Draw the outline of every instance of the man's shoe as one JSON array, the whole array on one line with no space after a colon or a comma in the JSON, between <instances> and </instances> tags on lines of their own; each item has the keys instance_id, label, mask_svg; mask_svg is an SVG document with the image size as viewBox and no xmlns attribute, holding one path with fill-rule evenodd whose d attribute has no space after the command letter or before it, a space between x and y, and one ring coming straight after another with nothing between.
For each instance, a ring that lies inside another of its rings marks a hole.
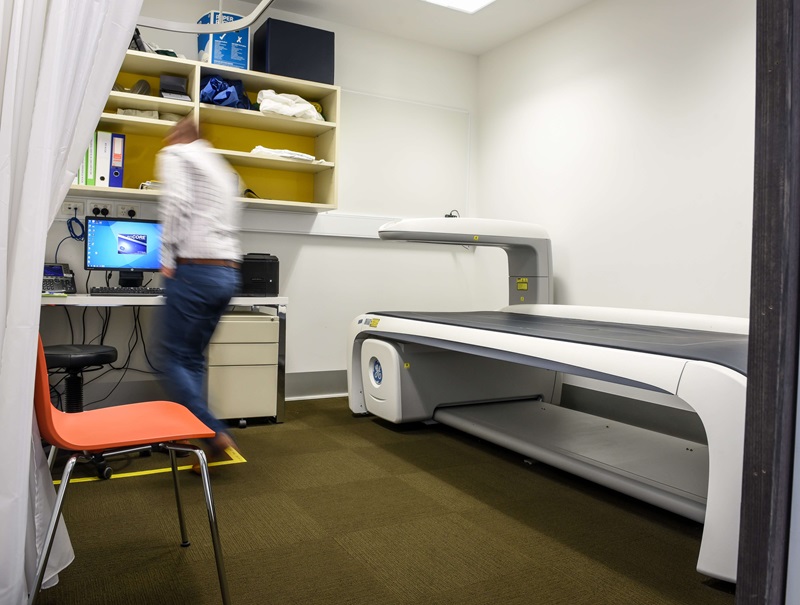
<instances>
[{"instance_id":1,"label":"man's shoe","mask_svg":"<svg viewBox=\"0 0 800 605\"><path fill-rule=\"evenodd\" d=\"M232 449L238 452L238 447L232 437L226 433L220 433L212 440L211 444L212 456L225 453L228 449Z\"/></svg>"},{"instance_id":2,"label":"man's shoe","mask_svg":"<svg viewBox=\"0 0 800 605\"><path fill-rule=\"evenodd\" d=\"M212 441L209 448L210 450L207 454L207 459L209 463L230 459L230 455L226 452L231 449L238 453L239 449L234 440L226 433L219 433ZM201 476L201 471L200 462L195 462L192 467L192 472Z\"/></svg>"}]
</instances>

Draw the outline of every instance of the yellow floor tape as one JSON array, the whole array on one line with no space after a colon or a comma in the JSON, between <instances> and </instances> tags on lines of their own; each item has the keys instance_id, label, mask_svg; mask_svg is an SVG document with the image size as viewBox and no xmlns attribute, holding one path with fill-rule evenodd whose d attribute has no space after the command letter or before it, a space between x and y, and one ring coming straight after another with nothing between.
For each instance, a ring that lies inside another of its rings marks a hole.
<instances>
[{"instance_id":1,"label":"yellow floor tape","mask_svg":"<svg viewBox=\"0 0 800 605\"><path fill-rule=\"evenodd\" d=\"M245 463L246 459L238 451L233 448L227 448L225 451L231 460L225 460L209 462L209 467L234 464ZM117 473L112 474L111 479L126 478L172 472L170 467L154 469L133 472ZM90 477L74 478L70 480L70 484L74 483L106 480L96 477ZM178 471L184 471L192 469L191 465L178 466ZM59 485L62 480L53 480L54 485Z\"/></svg>"}]
</instances>

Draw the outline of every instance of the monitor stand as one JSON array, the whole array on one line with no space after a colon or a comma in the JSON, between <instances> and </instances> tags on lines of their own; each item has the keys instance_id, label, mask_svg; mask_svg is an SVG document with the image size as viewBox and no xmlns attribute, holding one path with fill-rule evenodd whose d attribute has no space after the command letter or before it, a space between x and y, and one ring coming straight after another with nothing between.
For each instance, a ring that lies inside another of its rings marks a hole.
<instances>
[{"instance_id":1,"label":"monitor stand","mask_svg":"<svg viewBox=\"0 0 800 605\"><path fill-rule=\"evenodd\" d=\"M143 271L124 271L119 273L119 286L124 287L141 287L143 282Z\"/></svg>"}]
</instances>

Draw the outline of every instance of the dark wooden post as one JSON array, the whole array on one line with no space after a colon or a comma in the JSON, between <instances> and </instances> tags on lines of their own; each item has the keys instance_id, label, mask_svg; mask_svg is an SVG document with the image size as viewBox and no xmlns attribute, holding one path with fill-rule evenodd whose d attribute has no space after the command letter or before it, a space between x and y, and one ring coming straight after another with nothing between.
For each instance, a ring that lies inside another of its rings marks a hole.
<instances>
[{"instance_id":1,"label":"dark wooden post","mask_svg":"<svg viewBox=\"0 0 800 605\"><path fill-rule=\"evenodd\" d=\"M798 272L800 244L800 0L759 0L757 6L757 34L755 167L749 353L741 531L736 604L784 605L787 565L798 372Z\"/></svg>"}]
</instances>

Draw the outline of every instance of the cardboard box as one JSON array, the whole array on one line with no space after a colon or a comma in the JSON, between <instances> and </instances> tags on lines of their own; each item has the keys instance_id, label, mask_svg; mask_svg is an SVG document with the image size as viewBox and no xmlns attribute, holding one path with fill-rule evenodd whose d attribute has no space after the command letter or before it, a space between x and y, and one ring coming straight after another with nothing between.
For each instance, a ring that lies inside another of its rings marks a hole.
<instances>
[{"instance_id":1,"label":"cardboard box","mask_svg":"<svg viewBox=\"0 0 800 605\"><path fill-rule=\"evenodd\" d=\"M334 84L334 33L332 32L280 20L269 18L255 31L253 41L253 70L311 81L330 84Z\"/></svg>"},{"instance_id":2,"label":"cardboard box","mask_svg":"<svg viewBox=\"0 0 800 605\"><path fill-rule=\"evenodd\" d=\"M250 32L248 27L241 30L219 34L198 34L198 59L204 62L250 70ZM219 11L212 11L202 16L198 21L199 24L219 23L220 15ZM222 12L222 23L232 22L242 18L240 14Z\"/></svg>"}]
</instances>

